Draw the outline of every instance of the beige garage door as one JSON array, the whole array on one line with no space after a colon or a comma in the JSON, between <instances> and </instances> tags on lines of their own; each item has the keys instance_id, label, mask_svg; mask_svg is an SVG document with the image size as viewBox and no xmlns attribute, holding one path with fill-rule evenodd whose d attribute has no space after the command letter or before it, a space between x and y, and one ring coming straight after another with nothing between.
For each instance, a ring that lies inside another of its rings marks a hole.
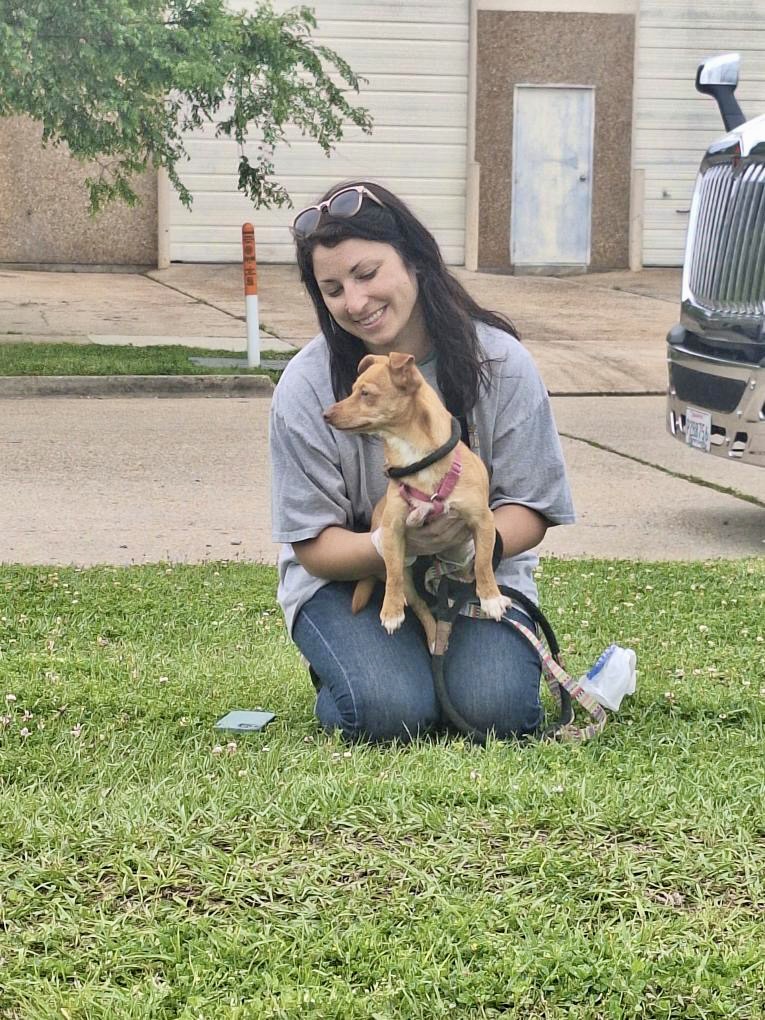
<instances>
[{"instance_id":1,"label":"beige garage door","mask_svg":"<svg viewBox=\"0 0 765 1020\"><path fill-rule=\"evenodd\" d=\"M318 0L313 5L320 26L314 36L346 58L356 72L368 79L358 101L369 109L375 121L371 137L351 126L330 159L317 146L296 133L276 157L277 176L288 190L296 208L312 202L332 183L353 176L368 176L391 188L413 207L433 231L449 264L464 262L465 182L467 130L468 0L422 0L410 3L372 3L355 0ZM240 225L249 220L255 223L259 260L284 263L294 258L288 227L291 210L256 211L236 189L237 147L232 141L216 139L210 129L187 137L189 160L182 177L195 196L192 211L185 210L173 195L169 200L170 259L174 261L203 262L238 261L241 257Z\"/></svg>"}]
</instances>

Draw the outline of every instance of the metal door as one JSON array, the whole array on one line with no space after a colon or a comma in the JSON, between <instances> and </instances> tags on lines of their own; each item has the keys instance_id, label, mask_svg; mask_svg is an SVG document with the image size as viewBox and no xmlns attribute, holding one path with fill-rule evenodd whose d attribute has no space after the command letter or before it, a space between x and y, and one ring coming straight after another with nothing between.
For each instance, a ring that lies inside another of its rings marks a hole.
<instances>
[{"instance_id":1,"label":"metal door","mask_svg":"<svg viewBox=\"0 0 765 1020\"><path fill-rule=\"evenodd\" d=\"M516 85L514 93L513 172L510 250L512 264L520 266L588 265L590 259L592 188L591 182L594 117L594 90L588 87Z\"/></svg>"}]
</instances>

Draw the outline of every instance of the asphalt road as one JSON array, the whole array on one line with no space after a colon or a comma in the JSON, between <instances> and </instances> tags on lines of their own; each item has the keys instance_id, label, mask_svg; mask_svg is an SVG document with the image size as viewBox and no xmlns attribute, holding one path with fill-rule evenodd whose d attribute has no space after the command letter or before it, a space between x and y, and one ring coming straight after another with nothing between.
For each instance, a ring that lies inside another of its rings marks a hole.
<instances>
[{"instance_id":1,"label":"asphalt road","mask_svg":"<svg viewBox=\"0 0 765 1020\"><path fill-rule=\"evenodd\" d=\"M245 398L33 398L0 400L0 562L85 565L224 560L275 562L276 548L270 541L270 502L267 444L268 396ZM684 448L664 434L662 397L553 397L579 518L578 524L549 530L541 551L567 556L670 560L762 556L765 552L765 470L710 458ZM734 488L739 494L717 491L719 486Z\"/></svg>"}]
</instances>

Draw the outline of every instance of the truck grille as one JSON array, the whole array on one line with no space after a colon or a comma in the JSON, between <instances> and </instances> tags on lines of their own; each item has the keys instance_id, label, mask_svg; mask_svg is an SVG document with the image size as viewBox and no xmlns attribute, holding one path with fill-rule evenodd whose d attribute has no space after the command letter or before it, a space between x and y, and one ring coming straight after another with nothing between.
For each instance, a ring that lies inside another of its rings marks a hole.
<instances>
[{"instance_id":1,"label":"truck grille","mask_svg":"<svg viewBox=\"0 0 765 1020\"><path fill-rule=\"evenodd\" d=\"M688 285L696 303L712 310L741 315L757 315L762 313L765 296L765 163L750 164L740 171L729 162L709 166L702 172L697 195L698 206L686 261L689 268Z\"/></svg>"}]
</instances>

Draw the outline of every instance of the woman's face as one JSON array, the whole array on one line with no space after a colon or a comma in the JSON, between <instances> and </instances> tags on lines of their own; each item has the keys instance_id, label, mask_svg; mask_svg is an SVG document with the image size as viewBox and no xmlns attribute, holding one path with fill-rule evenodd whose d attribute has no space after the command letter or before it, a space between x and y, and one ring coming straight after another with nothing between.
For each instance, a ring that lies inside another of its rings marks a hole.
<instances>
[{"instance_id":1,"label":"woman's face","mask_svg":"<svg viewBox=\"0 0 765 1020\"><path fill-rule=\"evenodd\" d=\"M318 245L313 252L313 270L327 308L335 320L343 329L359 338L370 353L385 354L395 351L413 354L418 361L429 352L430 347L418 298L418 285L415 273L408 268L395 248L386 243L350 238L333 247Z\"/></svg>"}]
</instances>

